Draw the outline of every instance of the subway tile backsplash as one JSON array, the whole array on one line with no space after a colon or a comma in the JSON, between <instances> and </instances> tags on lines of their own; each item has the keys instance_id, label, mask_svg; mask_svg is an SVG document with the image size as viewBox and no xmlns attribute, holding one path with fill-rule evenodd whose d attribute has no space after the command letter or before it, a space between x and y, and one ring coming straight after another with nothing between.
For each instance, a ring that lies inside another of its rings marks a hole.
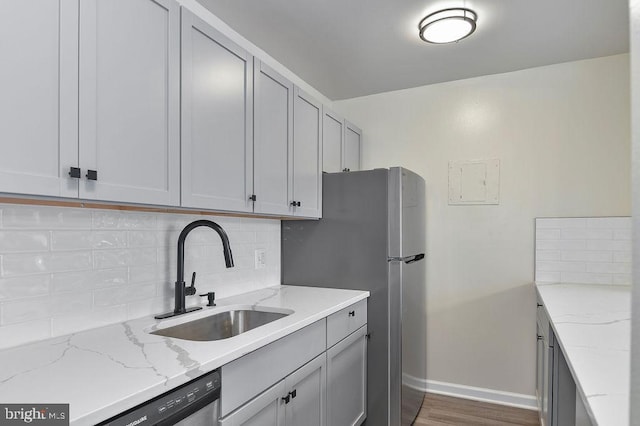
<instances>
[{"instance_id":1,"label":"subway tile backsplash","mask_svg":"<svg viewBox=\"0 0 640 426\"><path fill-rule=\"evenodd\" d=\"M559 283L573 283L631 285L631 217L599 217L597 218L536 218L535 278L536 282Z\"/></svg>"},{"instance_id":2,"label":"subway tile backsplash","mask_svg":"<svg viewBox=\"0 0 640 426\"><path fill-rule=\"evenodd\" d=\"M218 298L280 284L280 220L90 209L0 204L0 348L8 347L167 311L173 309L173 290L176 277L176 246L178 235L185 225L194 220L206 218L219 223L228 233L235 262L235 268L225 269L220 238L208 227L193 230L187 239L185 254L185 281L190 282L192 272L197 271L196 286L199 294L214 290ZM266 267L255 269L254 256L256 249L265 249ZM198 296L188 296L188 307L203 302Z\"/></svg>"}]
</instances>

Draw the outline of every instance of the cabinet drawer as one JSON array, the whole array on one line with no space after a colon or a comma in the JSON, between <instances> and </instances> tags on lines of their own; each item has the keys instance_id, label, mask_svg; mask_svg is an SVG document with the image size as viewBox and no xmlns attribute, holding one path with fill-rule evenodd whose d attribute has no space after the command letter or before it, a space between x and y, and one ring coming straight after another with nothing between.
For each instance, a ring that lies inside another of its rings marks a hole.
<instances>
[{"instance_id":1,"label":"cabinet drawer","mask_svg":"<svg viewBox=\"0 0 640 426\"><path fill-rule=\"evenodd\" d=\"M365 299L339 311L327 317L327 348L331 347L367 323L367 300Z\"/></svg>"},{"instance_id":2,"label":"cabinet drawer","mask_svg":"<svg viewBox=\"0 0 640 426\"><path fill-rule=\"evenodd\" d=\"M221 370L222 384L220 403L221 416L225 416L235 409L325 351L326 347L326 323L323 319L246 355L223 366Z\"/></svg>"}]
</instances>

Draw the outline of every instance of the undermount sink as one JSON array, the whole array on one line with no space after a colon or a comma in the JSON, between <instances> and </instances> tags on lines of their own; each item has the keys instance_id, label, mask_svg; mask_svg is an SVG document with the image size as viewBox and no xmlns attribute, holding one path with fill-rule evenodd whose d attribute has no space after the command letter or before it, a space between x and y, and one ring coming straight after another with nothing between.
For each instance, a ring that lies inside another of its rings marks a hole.
<instances>
[{"instance_id":1,"label":"undermount sink","mask_svg":"<svg viewBox=\"0 0 640 426\"><path fill-rule=\"evenodd\" d=\"M151 334L193 341L212 341L230 338L282 318L292 313L292 311L272 311L249 309L235 309L221 312L184 323L150 332Z\"/></svg>"}]
</instances>

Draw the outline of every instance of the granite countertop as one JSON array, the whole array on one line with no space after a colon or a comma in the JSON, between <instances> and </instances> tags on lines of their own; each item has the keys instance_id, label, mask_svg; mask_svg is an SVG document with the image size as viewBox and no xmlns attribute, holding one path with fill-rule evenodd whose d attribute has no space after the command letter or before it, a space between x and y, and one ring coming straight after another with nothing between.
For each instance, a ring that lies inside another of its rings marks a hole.
<instances>
[{"instance_id":1,"label":"granite countertop","mask_svg":"<svg viewBox=\"0 0 640 426\"><path fill-rule=\"evenodd\" d=\"M631 290L630 286L595 285L591 284L537 284L536 288L541 298L576 384L577 392L582 399L593 424L603 426L629 425L630 360L630 348Z\"/></svg>"},{"instance_id":2,"label":"granite countertop","mask_svg":"<svg viewBox=\"0 0 640 426\"><path fill-rule=\"evenodd\" d=\"M4 403L69 403L71 424L77 426L95 424L148 400L289 334L369 296L368 292L362 291L290 286L276 286L218 300L216 306L172 319L156 320L152 317L146 317L0 351L0 401ZM151 335L148 331L206 316L233 306L242 308L265 307L294 310L291 315L229 339L210 342L196 342Z\"/></svg>"}]
</instances>

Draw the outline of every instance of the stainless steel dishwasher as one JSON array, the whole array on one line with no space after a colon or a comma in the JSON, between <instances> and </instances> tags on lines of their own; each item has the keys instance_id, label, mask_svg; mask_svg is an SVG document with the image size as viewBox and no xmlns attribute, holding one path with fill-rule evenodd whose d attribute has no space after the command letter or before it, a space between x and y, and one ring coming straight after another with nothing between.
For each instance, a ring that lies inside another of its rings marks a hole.
<instances>
[{"instance_id":1,"label":"stainless steel dishwasher","mask_svg":"<svg viewBox=\"0 0 640 426\"><path fill-rule=\"evenodd\" d=\"M193 426L216 425L219 417L219 402L221 383L220 370L215 370L137 406L101 423L97 426L139 426L154 425L167 426L172 425Z\"/></svg>"}]
</instances>

